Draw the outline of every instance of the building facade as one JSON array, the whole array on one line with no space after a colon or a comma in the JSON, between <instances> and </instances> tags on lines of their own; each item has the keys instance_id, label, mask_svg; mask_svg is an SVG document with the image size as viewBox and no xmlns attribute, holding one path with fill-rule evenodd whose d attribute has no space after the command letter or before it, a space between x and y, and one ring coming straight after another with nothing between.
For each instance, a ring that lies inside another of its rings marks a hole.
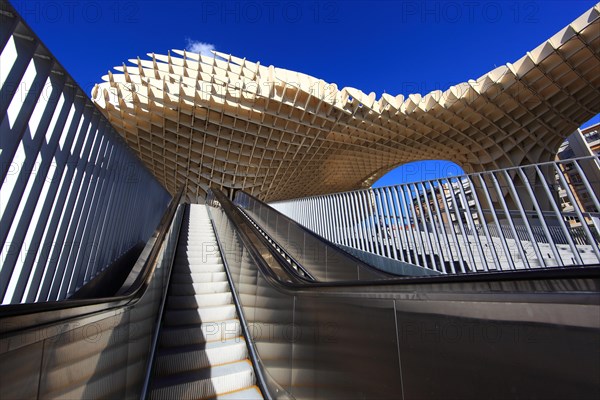
<instances>
[{"instance_id":1,"label":"building facade","mask_svg":"<svg viewBox=\"0 0 600 400\"><path fill-rule=\"evenodd\" d=\"M600 190L600 166L596 159L582 161L577 165L573 163L561 164L567 187L556 178L556 183L562 208L571 227L581 227L581 222L575 214L571 198L576 201L582 211L586 213L598 213L599 211L594 199L587 190L586 183L592 187L597 197ZM555 159L562 160L584 157L598 156L600 152L600 124L596 124L584 129L578 129L562 143ZM585 170L588 182L582 180L581 169ZM592 215L585 215L588 225L592 223Z\"/></svg>"}]
</instances>

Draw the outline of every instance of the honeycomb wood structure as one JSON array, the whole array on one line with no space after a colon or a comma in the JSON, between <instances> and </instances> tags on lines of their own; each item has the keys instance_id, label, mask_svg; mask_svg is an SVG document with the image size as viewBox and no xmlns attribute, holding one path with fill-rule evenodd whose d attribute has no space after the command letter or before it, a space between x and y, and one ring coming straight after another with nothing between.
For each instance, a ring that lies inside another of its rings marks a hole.
<instances>
[{"instance_id":1,"label":"honeycomb wood structure","mask_svg":"<svg viewBox=\"0 0 600 400\"><path fill-rule=\"evenodd\" d=\"M275 67L217 52L211 57L174 49L166 55L148 54L149 59L133 59L130 66L115 67L120 73L110 73L92 91L93 100L160 181L172 194L180 185L186 185L189 201L203 198L209 187L243 189L265 201L271 201L368 187L377 179L396 166L417 160L446 159L458 163L467 173L552 160L564 138L600 111L600 3L562 30L515 62L497 68L479 78L424 95L394 96L384 93L378 100L375 93L366 94L352 87L339 89L336 85L301 73Z\"/></svg>"}]
</instances>

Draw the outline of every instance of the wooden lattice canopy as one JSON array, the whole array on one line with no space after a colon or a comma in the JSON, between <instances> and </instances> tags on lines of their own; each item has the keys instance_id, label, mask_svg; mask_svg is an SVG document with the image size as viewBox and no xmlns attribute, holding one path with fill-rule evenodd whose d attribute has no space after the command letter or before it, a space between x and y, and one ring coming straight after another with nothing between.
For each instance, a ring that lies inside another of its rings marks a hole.
<instances>
[{"instance_id":1,"label":"wooden lattice canopy","mask_svg":"<svg viewBox=\"0 0 600 400\"><path fill-rule=\"evenodd\" d=\"M454 161L469 172L551 160L565 137L600 111L600 8L599 4L517 61L497 68L479 78L424 95L399 96L367 94L350 87L339 89L335 85L301 73L260 64L218 52L212 57L176 50L166 55L148 54L149 59L128 60L134 65L117 67L118 74L109 73L92 93L94 101L154 174L172 192L186 184L190 201L203 197L210 186L243 189L268 201L361 188L367 186L395 166L416 160L443 159Z\"/></svg>"}]
</instances>

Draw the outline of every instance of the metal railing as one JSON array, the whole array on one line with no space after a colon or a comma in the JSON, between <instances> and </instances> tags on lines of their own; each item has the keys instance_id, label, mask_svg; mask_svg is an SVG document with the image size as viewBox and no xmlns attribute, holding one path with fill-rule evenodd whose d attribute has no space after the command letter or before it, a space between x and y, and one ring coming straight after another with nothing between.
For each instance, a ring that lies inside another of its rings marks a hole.
<instances>
[{"instance_id":1,"label":"metal railing","mask_svg":"<svg viewBox=\"0 0 600 400\"><path fill-rule=\"evenodd\" d=\"M134 154L75 82L9 4L2 1L0 5L0 198L0 300L2 304L60 300L68 297L140 241L146 241L156 226L171 197Z\"/></svg>"},{"instance_id":2,"label":"metal railing","mask_svg":"<svg viewBox=\"0 0 600 400\"><path fill-rule=\"evenodd\" d=\"M458 273L590 265L600 263L600 203L600 163L597 156L593 156L404 184L276 202L271 206L332 242L445 273Z\"/></svg>"},{"instance_id":3,"label":"metal railing","mask_svg":"<svg viewBox=\"0 0 600 400\"><path fill-rule=\"evenodd\" d=\"M179 237L185 206L180 204L182 189L172 200L145 246L126 282L116 295L103 298L68 300L54 302L0 305L0 375L2 379L2 399L82 398L87 399L109 398L130 399L146 398L143 391L155 349L160 321Z\"/></svg>"}]
</instances>

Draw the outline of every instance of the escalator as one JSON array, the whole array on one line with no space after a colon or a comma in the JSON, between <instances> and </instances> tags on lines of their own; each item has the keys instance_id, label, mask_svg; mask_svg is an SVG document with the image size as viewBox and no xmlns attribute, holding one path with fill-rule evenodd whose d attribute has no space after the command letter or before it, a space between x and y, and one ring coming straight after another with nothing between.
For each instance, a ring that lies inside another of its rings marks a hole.
<instances>
[{"instance_id":1,"label":"escalator","mask_svg":"<svg viewBox=\"0 0 600 400\"><path fill-rule=\"evenodd\" d=\"M292 238L290 224L266 228L261 233L248 217L253 211L243 211L219 191L212 191L205 205L179 205L181 194L175 197L122 288L113 297L1 307L0 321L0 379L2 398L86 398L353 399L599 398L600 392L600 271L597 267L468 276L393 277L376 271L305 232Z\"/></svg>"},{"instance_id":2,"label":"escalator","mask_svg":"<svg viewBox=\"0 0 600 400\"><path fill-rule=\"evenodd\" d=\"M296 399L418 399L597 398L600 394L600 270L598 266L508 273L488 273L466 276L429 276L392 278L384 275L364 280L361 273L368 267L350 259L332 249L331 245L272 212L263 204L233 203L217 190L208 197L209 210L218 237L227 244L224 259L231 274L234 291L240 299L240 307L250 325L270 328L253 330L252 343L259 355L258 369L265 377L266 392L278 391ZM310 275L322 278L306 283L287 282L269 271L279 266L277 247L287 251ZM252 217L278 246L269 245L254 231L248 217ZM243 285L246 276L257 276L252 286ZM344 275L345 280L329 280Z\"/></svg>"},{"instance_id":3,"label":"escalator","mask_svg":"<svg viewBox=\"0 0 600 400\"><path fill-rule=\"evenodd\" d=\"M178 398L229 399L263 399L256 376L230 285L206 206L180 204L181 190L168 207L155 233L151 238L120 289L107 298L76 298L59 302L9 305L0 307L0 390L3 399L47 398L131 398L168 399Z\"/></svg>"},{"instance_id":4,"label":"escalator","mask_svg":"<svg viewBox=\"0 0 600 400\"><path fill-rule=\"evenodd\" d=\"M248 358L247 346L243 336L226 273L205 205L189 205L186 210L173 267L151 381L149 399L180 399L192 397L203 398L217 397L221 399L237 398L248 399L263 399L257 386L251 362Z\"/></svg>"}]
</instances>

